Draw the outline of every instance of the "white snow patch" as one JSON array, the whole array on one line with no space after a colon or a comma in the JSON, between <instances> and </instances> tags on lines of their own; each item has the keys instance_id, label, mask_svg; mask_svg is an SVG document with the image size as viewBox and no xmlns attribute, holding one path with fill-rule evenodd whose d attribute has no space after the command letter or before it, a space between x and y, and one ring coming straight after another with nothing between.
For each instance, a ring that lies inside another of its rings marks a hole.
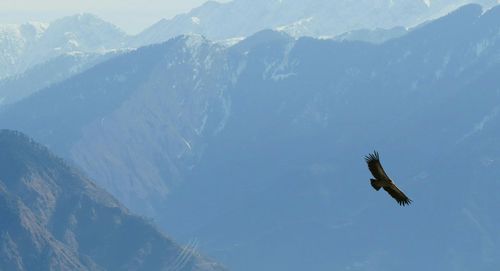
<instances>
[{"instance_id":1,"label":"white snow patch","mask_svg":"<svg viewBox=\"0 0 500 271\"><path fill-rule=\"evenodd\" d=\"M331 40L335 39L335 36L327 35L322 35L318 37L317 38L317 39L322 40Z\"/></svg>"},{"instance_id":2,"label":"white snow patch","mask_svg":"<svg viewBox=\"0 0 500 271\"><path fill-rule=\"evenodd\" d=\"M423 0L424 4L428 7L430 7L431 3L431 0Z\"/></svg>"},{"instance_id":3,"label":"white snow patch","mask_svg":"<svg viewBox=\"0 0 500 271\"><path fill-rule=\"evenodd\" d=\"M276 30L281 31L286 31L286 30L291 28L303 26L307 23L311 22L313 19L313 17L309 17L307 18L303 18L299 20L288 25L284 25L280 26L277 27Z\"/></svg>"},{"instance_id":4,"label":"white snow patch","mask_svg":"<svg viewBox=\"0 0 500 271\"><path fill-rule=\"evenodd\" d=\"M83 51L69 51L71 52L67 52L62 55L64 55L74 57L81 57L90 56L90 54L82 52Z\"/></svg>"},{"instance_id":5,"label":"white snow patch","mask_svg":"<svg viewBox=\"0 0 500 271\"><path fill-rule=\"evenodd\" d=\"M184 35L185 41L185 48L183 48L183 51L189 51L191 54L191 60L195 61L195 66L201 66L201 65L198 61L200 53L202 50L202 46L205 44L209 44L209 41L202 36L203 35L195 34L190 34L185 36ZM210 44L212 44L211 41Z\"/></svg>"},{"instance_id":6,"label":"white snow patch","mask_svg":"<svg viewBox=\"0 0 500 271\"><path fill-rule=\"evenodd\" d=\"M29 24L28 25L32 26L37 32L38 35L40 35L44 32L45 32L49 25L48 23L39 22L31 21L27 23Z\"/></svg>"},{"instance_id":7,"label":"white snow patch","mask_svg":"<svg viewBox=\"0 0 500 271\"><path fill-rule=\"evenodd\" d=\"M79 44L76 40L72 39L70 40L68 40L68 46L69 44L72 48L76 48L79 47Z\"/></svg>"},{"instance_id":8,"label":"white snow patch","mask_svg":"<svg viewBox=\"0 0 500 271\"><path fill-rule=\"evenodd\" d=\"M206 40L202 35L192 34L186 36L186 43L187 47L192 49L200 47Z\"/></svg>"},{"instance_id":9,"label":"white snow patch","mask_svg":"<svg viewBox=\"0 0 500 271\"><path fill-rule=\"evenodd\" d=\"M231 38L222 40L216 41L216 43L225 47L229 47L233 46L237 44L246 38L244 37L235 37Z\"/></svg>"},{"instance_id":10,"label":"white snow patch","mask_svg":"<svg viewBox=\"0 0 500 271\"><path fill-rule=\"evenodd\" d=\"M199 25L201 20L199 19L201 18L195 17L191 17L191 22L194 24Z\"/></svg>"},{"instance_id":11,"label":"white snow patch","mask_svg":"<svg viewBox=\"0 0 500 271\"><path fill-rule=\"evenodd\" d=\"M279 26L275 28L278 31L284 32L294 37L306 36L311 34L311 30L307 26L313 21L314 17L306 17L308 18L303 18L297 21L290 24L286 25Z\"/></svg>"},{"instance_id":12,"label":"white snow patch","mask_svg":"<svg viewBox=\"0 0 500 271\"><path fill-rule=\"evenodd\" d=\"M298 60L290 60L290 53L293 49L296 43L292 42L292 43L288 44L285 50L283 58L279 61L275 61L271 63L266 63L266 68L263 74L264 79L270 78L271 80L278 81L283 80L292 76L298 75L293 71L298 64Z\"/></svg>"}]
</instances>

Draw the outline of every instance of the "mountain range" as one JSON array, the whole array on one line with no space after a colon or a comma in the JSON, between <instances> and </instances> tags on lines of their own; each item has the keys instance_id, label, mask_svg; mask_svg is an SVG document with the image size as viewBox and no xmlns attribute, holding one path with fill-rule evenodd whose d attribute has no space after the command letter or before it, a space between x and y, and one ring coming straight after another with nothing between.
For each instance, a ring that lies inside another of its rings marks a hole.
<instances>
[{"instance_id":1,"label":"mountain range","mask_svg":"<svg viewBox=\"0 0 500 271\"><path fill-rule=\"evenodd\" d=\"M72 52L60 55L30 68L23 73L0 80L0 107L14 103L42 89L62 81L87 69L97 64L113 57L124 51L114 51L102 54L98 53Z\"/></svg>"},{"instance_id":2,"label":"mountain range","mask_svg":"<svg viewBox=\"0 0 500 271\"><path fill-rule=\"evenodd\" d=\"M94 15L84 13L62 18L49 23L38 23L32 22L19 25L0 25L0 79L21 74L36 65L68 53L83 53L102 54L112 50L135 48L165 41L176 36L186 34L195 34L202 35L211 40L223 40L249 36L263 29L274 29L286 32L292 36L333 37L352 31L365 30L352 35L344 35L344 38L367 40L373 40L373 36L377 36L376 40L385 40L380 33L372 33L366 30L387 29L398 27L413 27L427 20L439 17L466 3L478 3L488 8L496 4L496 0L431 0L417 1L411 0L399 1L385 0L352 2L344 0L338 1L315 0L308 2L293 0L254 1L244 0L235 0L224 3L209 1L185 14L181 14L173 18L162 20L134 36L127 35L116 26ZM86 63L83 58L82 66ZM394 37L390 34L387 38Z\"/></svg>"},{"instance_id":3,"label":"mountain range","mask_svg":"<svg viewBox=\"0 0 500 271\"><path fill-rule=\"evenodd\" d=\"M185 14L181 14L171 19L164 19L145 30L132 39L132 44L141 45L162 42L169 38L184 34L200 34L212 40L220 40L238 37L246 37L264 29L271 29L283 31L294 37L306 36L319 37L333 37L349 31L364 29L403 27L413 27L425 21L439 17L467 3L477 3L489 8L498 2L493 0L481 0L477 1L461 0L405 0L401 1L385 0L357 1L340 0L336 1L320 0L309 1L289 0L235 0L224 3L209 1Z\"/></svg>"},{"instance_id":4,"label":"mountain range","mask_svg":"<svg viewBox=\"0 0 500 271\"><path fill-rule=\"evenodd\" d=\"M165 42L122 53L5 107L0 112L0 126L25 132L74 164L135 212L152 217L176 239L185 242L196 239L200 249L235 270L494 270L500 263L500 240L496 233L500 218L494 207L498 205L498 140L500 48L500 6L486 10L477 5L467 5L445 16L394 35L392 39L378 44L342 39L295 38L281 31L263 30L230 47L198 35L180 36ZM410 207L401 208L384 192L375 192L369 184L370 176L362 157L375 149L380 152L385 169L414 202Z\"/></svg>"},{"instance_id":5,"label":"mountain range","mask_svg":"<svg viewBox=\"0 0 500 271\"><path fill-rule=\"evenodd\" d=\"M221 266L201 257L193 246L183 248L166 236L148 221L131 213L107 193L100 189L82 173L51 153L47 149L21 133L7 130L0 130L0 137L0 211L2 218L0 225L0 270L174 270L207 271L224 270Z\"/></svg>"},{"instance_id":6,"label":"mountain range","mask_svg":"<svg viewBox=\"0 0 500 271\"><path fill-rule=\"evenodd\" d=\"M93 15L87 14L80 14L63 18L55 21L49 24L37 23L28 23L20 25L4 25L0 26L0 65L2 68L0 71L0 79L13 75L20 74L29 68L47 61L64 54L75 52L100 53L106 52L112 50L123 48L126 37L126 34L115 26Z\"/></svg>"}]
</instances>

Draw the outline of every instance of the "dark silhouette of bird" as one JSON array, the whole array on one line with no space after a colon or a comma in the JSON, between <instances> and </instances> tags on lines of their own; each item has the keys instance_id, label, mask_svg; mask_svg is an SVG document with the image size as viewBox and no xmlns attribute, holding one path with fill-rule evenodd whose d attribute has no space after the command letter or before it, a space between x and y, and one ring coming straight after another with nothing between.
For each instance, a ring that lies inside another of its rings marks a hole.
<instances>
[{"instance_id":1,"label":"dark silhouette of bird","mask_svg":"<svg viewBox=\"0 0 500 271\"><path fill-rule=\"evenodd\" d=\"M397 201L400 206L408 205L413 201L405 195L394 183L387 175L384 170L380 162L379 155L377 151L373 151L375 152L364 157L370 171L375 179L370 179L372 187L377 191L382 188Z\"/></svg>"}]
</instances>

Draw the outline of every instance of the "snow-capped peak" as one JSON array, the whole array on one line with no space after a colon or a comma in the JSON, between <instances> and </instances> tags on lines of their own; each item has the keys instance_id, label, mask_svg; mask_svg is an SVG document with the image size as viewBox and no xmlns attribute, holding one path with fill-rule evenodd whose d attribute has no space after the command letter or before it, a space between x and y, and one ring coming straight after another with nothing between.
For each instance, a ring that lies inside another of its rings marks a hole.
<instances>
[{"instance_id":1,"label":"snow-capped peak","mask_svg":"<svg viewBox=\"0 0 500 271\"><path fill-rule=\"evenodd\" d=\"M71 16L62 18L49 23L31 22L19 25L0 25L0 79L23 71L34 65L41 63L65 53L76 51L89 52L98 52L116 49L123 48L125 43L126 34L113 24L107 22L92 14L86 13L82 13Z\"/></svg>"}]
</instances>

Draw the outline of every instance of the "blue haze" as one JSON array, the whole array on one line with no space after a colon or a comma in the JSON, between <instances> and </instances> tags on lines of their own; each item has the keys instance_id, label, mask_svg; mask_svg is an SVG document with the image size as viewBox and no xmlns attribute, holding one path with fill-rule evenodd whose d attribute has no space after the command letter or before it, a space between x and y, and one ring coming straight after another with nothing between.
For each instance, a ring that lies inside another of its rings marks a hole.
<instances>
[{"instance_id":1,"label":"blue haze","mask_svg":"<svg viewBox=\"0 0 500 271\"><path fill-rule=\"evenodd\" d=\"M133 211L150 216L178 241L198 240L200 250L235 270L493 270L500 266L500 217L497 211L500 167L498 114L500 109L500 6L483 12L479 5L468 5L446 16L413 29L405 35L380 44L307 38L295 39L282 33L264 30L229 48L197 36L182 36L121 55L5 108L0 113L0 125L27 133L79 166ZM369 184L370 176L362 157L375 149L379 151L385 170L415 203L403 209L383 191L375 192Z\"/></svg>"}]
</instances>

